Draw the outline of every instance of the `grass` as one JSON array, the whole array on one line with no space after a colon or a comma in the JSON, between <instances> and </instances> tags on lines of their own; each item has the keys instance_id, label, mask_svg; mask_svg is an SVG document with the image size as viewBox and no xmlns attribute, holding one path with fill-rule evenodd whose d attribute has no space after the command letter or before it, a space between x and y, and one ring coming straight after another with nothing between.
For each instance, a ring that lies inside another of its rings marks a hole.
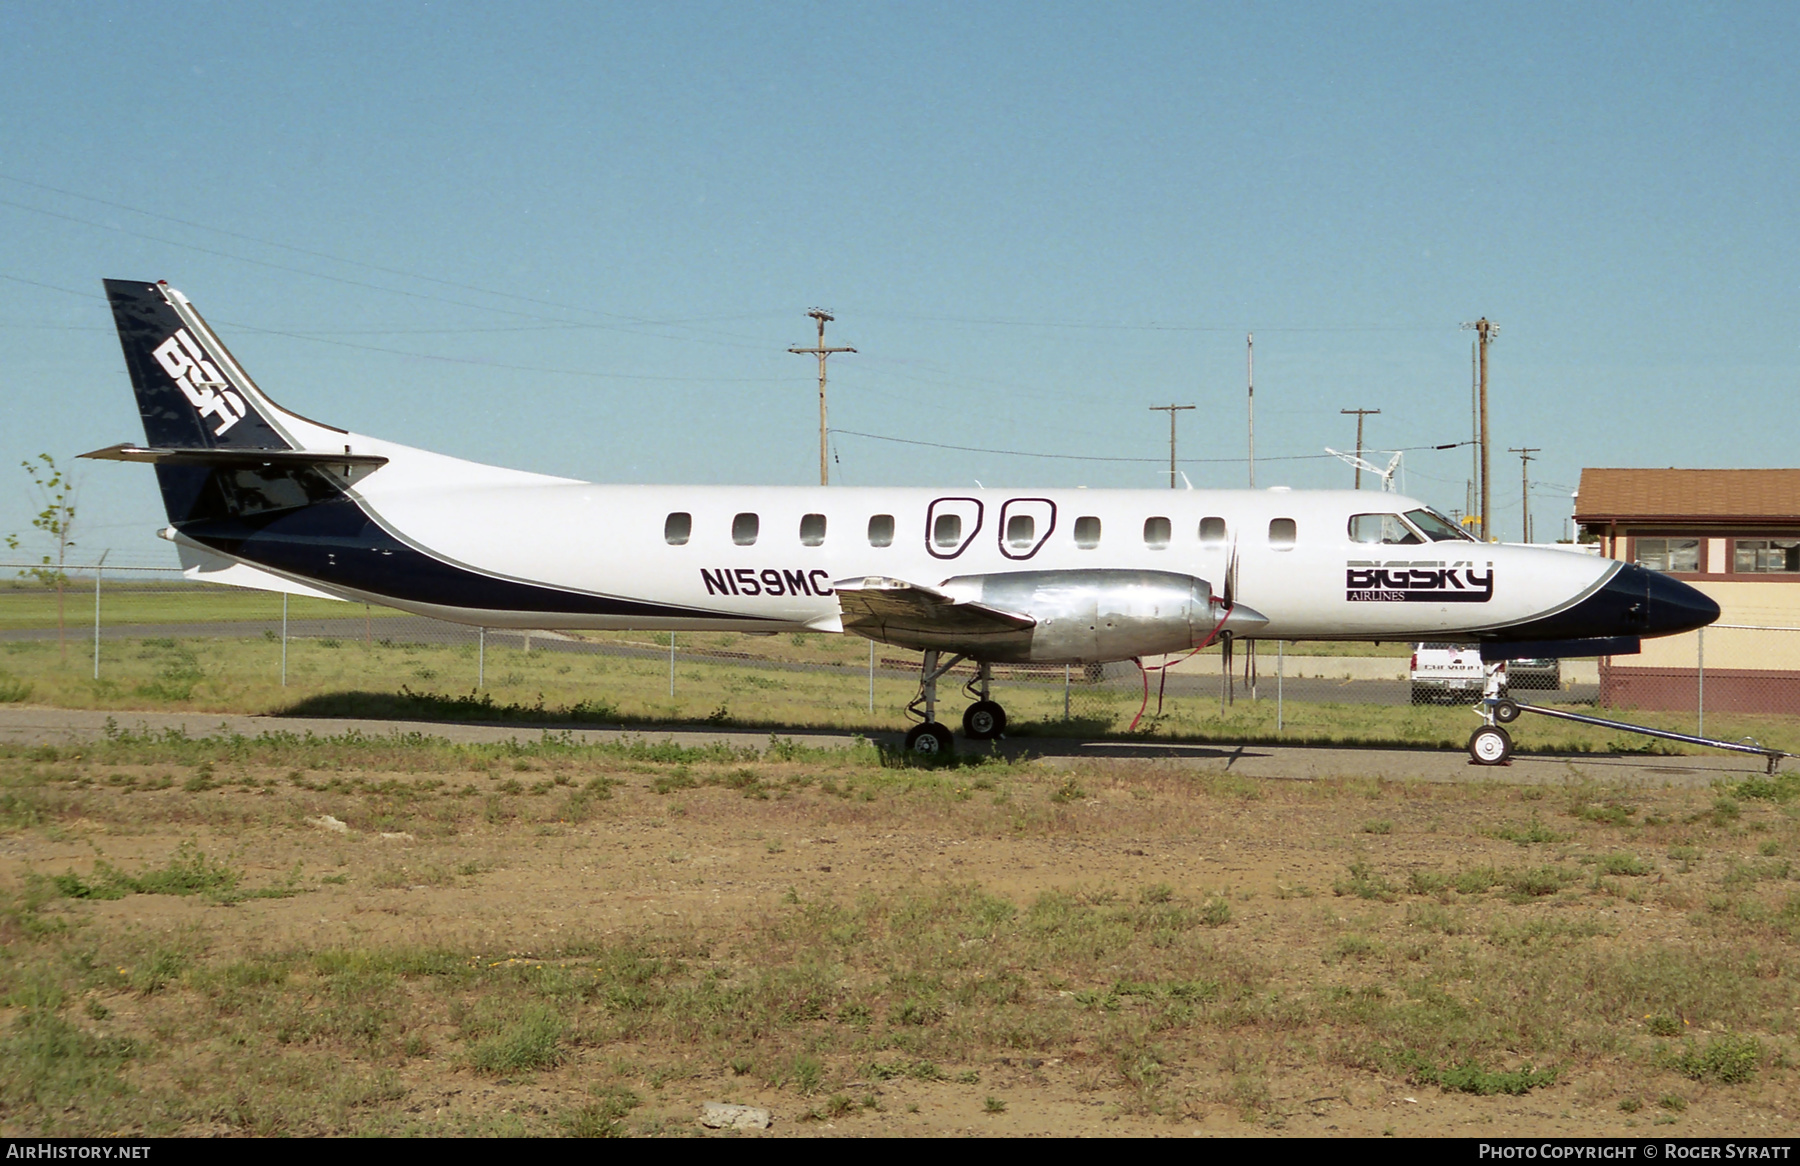
<instances>
[{"instance_id":1,"label":"grass","mask_svg":"<svg viewBox=\"0 0 1800 1166\"><path fill-rule=\"evenodd\" d=\"M7 1122L49 1135L523 1133L599 1136L688 1129L699 1100L748 1098L856 1131L878 1103L897 1119L912 1102L1025 1112L1022 1065L1152 1132L1223 1110L1262 1127L1305 1117L1290 1099L1370 1091L1396 1076L1474 1104L1529 1092L1550 1110L1579 1099L1623 1120L1622 1101L1686 1095L1695 1109L1793 1093L1800 909L1789 865L1800 831L1785 802L1748 797L1720 816L1714 790L1615 790L1579 785L1540 797L1519 787L1334 780L1251 787L1228 773L1122 766L1049 771L1026 762L971 759L959 768L904 767L869 744L825 751L774 736L751 747L632 740L587 746L553 730L504 744L460 745L416 734L211 736L118 731L83 745L0 744L0 805L9 855L57 855L0 884L0 1108ZM1249 841L1283 854L1282 875L1337 894L1274 894L1203 855L1194 869L1148 864L1199 839ZM1656 913L1620 909L1618 884L1649 894ZM342 836L304 824L326 812L349 824ZM72 861L96 846L143 857ZM261 893L308 894L304 903L258 902ZM1538 808L1567 835L1544 840Z\"/></svg>"},{"instance_id":2,"label":"grass","mask_svg":"<svg viewBox=\"0 0 1800 1166\"><path fill-rule=\"evenodd\" d=\"M1516 1070L1504 1071L1488 1069L1472 1056L1457 1066L1440 1068L1412 1050L1403 1050L1394 1058L1414 1082L1434 1085L1447 1092L1469 1093L1482 1096L1499 1095L1517 1096L1555 1083L1558 1073L1556 1068L1538 1070L1529 1063Z\"/></svg>"},{"instance_id":3,"label":"grass","mask_svg":"<svg viewBox=\"0 0 1800 1166\"><path fill-rule=\"evenodd\" d=\"M295 598L291 620L341 620L341 632L288 641L286 685L282 684L278 597L187 583L176 588L123 590L102 602L107 625L146 623L256 626L260 634L183 637L149 634L102 641L99 680L92 677L90 609L71 610L70 660L63 666L54 639L0 640L0 703L36 702L70 708L141 709L557 724L706 724L742 728L815 727L875 733L907 728L902 710L914 693L913 654L884 647L870 710L865 640L822 634L757 639L726 633L680 634L675 693L670 695L666 633L580 633L583 651L525 650L517 632L493 633L480 654L471 629L458 629L459 642L423 642L416 630L396 636L395 611ZM1222 709L1215 695L1173 694L1143 731L1162 740L1313 743L1462 749L1474 722L1465 709L1285 701L1281 728L1266 696ZM1140 706L1135 676L1072 688L1072 719L1065 721L1061 677L1024 680L1002 675L996 695L1008 706L1012 737L1122 734ZM1680 747L1586 726L1528 718L1510 729L1520 750L1680 752ZM1708 719L1715 734L1800 750L1800 720L1720 713ZM32 587L0 587L0 630L43 630L53 622L53 597ZM1747 797L1793 797L1794 781L1749 784ZM1644 723L1691 731L1690 715L1643 712ZM1306 646L1364 653L1368 645Z\"/></svg>"},{"instance_id":4,"label":"grass","mask_svg":"<svg viewBox=\"0 0 1800 1166\"><path fill-rule=\"evenodd\" d=\"M283 601L279 594L187 581L155 581L103 579L101 606L103 624L117 626L210 622L223 623L280 621ZM57 625L55 591L33 581L0 580L0 629L54 629ZM84 643L83 633L91 633L94 615L93 578L73 576L65 594L64 622L73 643ZM289 620L354 620L359 630L365 615L364 605L292 595L288 604ZM404 614L388 608L370 607L366 612L372 621Z\"/></svg>"},{"instance_id":5,"label":"grass","mask_svg":"<svg viewBox=\"0 0 1800 1166\"><path fill-rule=\"evenodd\" d=\"M1695 1080L1729 1084L1737 1084L1749 1081L1755 1076L1764 1052L1761 1042L1753 1036L1723 1034L1707 1040L1702 1046L1686 1041L1680 1049L1667 1054L1667 1063L1678 1072Z\"/></svg>"}]
</instances>

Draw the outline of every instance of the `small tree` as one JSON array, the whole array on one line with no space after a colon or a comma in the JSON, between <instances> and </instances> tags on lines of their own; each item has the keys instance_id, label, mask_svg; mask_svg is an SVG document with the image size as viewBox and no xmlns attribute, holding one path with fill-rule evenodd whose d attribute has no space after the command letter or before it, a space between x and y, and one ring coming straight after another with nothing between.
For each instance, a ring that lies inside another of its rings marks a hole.
<instances>
[{"instance_id":1,"label":"small tree","mask_svg":"<svg viewBox=\"0 0 1800 1166\"><path fill-rule=\"evenodd\" d=\"M28 459L20 464L32 482L32 490L42 508L32 521L32 526L52 540L56 552L43 554L39 565L20 571L20 577L34 577L56 591L59 647L62 662L66 667L65 608L65 593L68 582L65 568L69 550L75 546L72 536L76 514L77 487L48 453L41 453L35 462ZM16 550L20 545L19 535L6 536L7 548Z\"/></svg>"}]
</instances>

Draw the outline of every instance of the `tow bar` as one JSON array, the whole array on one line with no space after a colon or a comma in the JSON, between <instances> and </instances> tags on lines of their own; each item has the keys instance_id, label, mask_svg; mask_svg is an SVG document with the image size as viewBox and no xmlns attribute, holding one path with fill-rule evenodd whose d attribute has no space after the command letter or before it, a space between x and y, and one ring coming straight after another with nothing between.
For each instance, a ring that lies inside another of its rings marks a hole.
<instances>
[{"instance_id":1,"label":"tow bar","mask_svg":"<svg viewBox=\"0 0 1800 1166\"><path fill-rule=\"evenodd\" d=\"M1480 765L1508 764L1512 750L1510 735L1493 723L1510 724L1527 712L1563 720L1684 743L1761 756L1766 761L1766 772L1772 775L1781 759L1798 755L1762 745L1749 738L1734 742L1642 726L1523 703L1504 697L1483 699L1476 707L1491 722L1474 732L1468 747L1472 763Z\"/></svg>"}]
</instances>

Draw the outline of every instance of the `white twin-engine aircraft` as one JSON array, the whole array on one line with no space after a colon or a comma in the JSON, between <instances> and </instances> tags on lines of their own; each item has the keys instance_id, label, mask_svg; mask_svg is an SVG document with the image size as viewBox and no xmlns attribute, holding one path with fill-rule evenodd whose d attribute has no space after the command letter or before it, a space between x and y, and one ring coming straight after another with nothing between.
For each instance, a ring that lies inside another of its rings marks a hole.
<instances>
[{"instance_id":1,"label":"white twin-engine aircraft","mask_svg":"<svg viewBox=\"0 0 1800 1166\"><path fill-rule=\"evenodd\" d=\"M936 680L964 658L977 663L979 700L963 714L965 735L982 740L1003 732L1006 714L988 695L990 664L1022 661L1083 665L1179 653L1231 639L1480 641L1491 664L1486 718L1470 753L1487 765L1505 760L1511 743L1492 715L1500 660L1636 652L1638 638L1684 632L1716 620L1719 608L1694 588L1634 565L1550 549L1477 543L1429 506L1394 494L1320 491L976 490L601 485L480 465L348 432L289 413L263 394L185 297L163 283L107 280L107 289L147 440L84 456L153 463L183 563L240 585L375 603L465 624L523 628L849 632L925 653L908 748L926 754L951 748L951 733L936 720Z\"/></svg>"}]
</instances>

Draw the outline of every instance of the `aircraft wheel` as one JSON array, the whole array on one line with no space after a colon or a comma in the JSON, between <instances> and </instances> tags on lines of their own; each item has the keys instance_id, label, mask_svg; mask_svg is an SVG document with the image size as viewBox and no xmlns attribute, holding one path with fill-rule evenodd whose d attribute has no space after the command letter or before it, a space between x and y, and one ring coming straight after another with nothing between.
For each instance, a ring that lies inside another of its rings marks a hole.
<instances>
[{"instance_id":1,"label":"aircraft wheel","mask_svg":"<svg viewBox=\"0 0 1800 1166\"><path fill-rule=\"evenodd\" d=\"M1512 699L1501 698L1494 706L1494 718L1502 724L1510 724L1518 720L1521 714L1519 706Z\"/></svg>"},{"instance_id":2,"label":"aircraft wheel","mask_svg":"<svg viewBox=\"0 0 1800 1166\"><path fill-rule=\"evenodd\" d=\"M935 722L928 722L916 726L907 733L904 747L908 753L924 758L949 756L953 751L953 736L945 726Z\"/></svg>"},{"instance_id":3,"label":"aircraft wheel","mask_svg":"<svg viewBox=\"0 0 1800 1166\"><path fill-rule=\"evenodd\" d=\"M982 700L968 707L963 714L963 727L965 736L972 740L989 740L1001 736L1006 728L1007 718L1002 706L992 700Z\"/></svg>"},{"instance_id":4,"label":"aircraft wheel","mask_svg":"<svg viewBox=\"0 0 1800 1166\"><path fill-rule=\"evenodd\" d=\"M1474 764L1488 766L1507 764L1512 752L1512 744L1509 734L1503 729L1493 726L1483 726L1475 731L1468 744L1468 750Z\"/></svg>"}]
</instances>

